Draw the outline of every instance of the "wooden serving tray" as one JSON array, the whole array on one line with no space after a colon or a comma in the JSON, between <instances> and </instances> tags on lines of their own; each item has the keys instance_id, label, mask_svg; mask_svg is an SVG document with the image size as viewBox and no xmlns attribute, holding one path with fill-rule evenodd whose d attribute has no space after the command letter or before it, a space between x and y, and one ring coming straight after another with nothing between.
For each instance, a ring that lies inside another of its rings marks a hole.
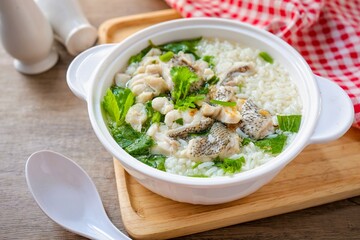
<instances>
[{"instance_id":1,"label":"wooden serving tray","mask_svg":"<svg viewBox=\"0 0 360 240\"><path fill-rule=\"evenodd\" d=\"M352 128L340 139L327 144L315 144L308 147L282 171L276 178L256 192L245 198L229 203L209 206L195 205L176 202L162 197L146 189L127 173L123 169L118 161L114 158L114 163L118 193L122 218L125 228L133 238L142 239L153 239L177 237L263 218L302 209L360 195L360 130ZM173 9L113 19L105 22L99 27L99 43L106 43L119 42L128 35L152 24L181 17Z\"/></svg>"}]
</instances>

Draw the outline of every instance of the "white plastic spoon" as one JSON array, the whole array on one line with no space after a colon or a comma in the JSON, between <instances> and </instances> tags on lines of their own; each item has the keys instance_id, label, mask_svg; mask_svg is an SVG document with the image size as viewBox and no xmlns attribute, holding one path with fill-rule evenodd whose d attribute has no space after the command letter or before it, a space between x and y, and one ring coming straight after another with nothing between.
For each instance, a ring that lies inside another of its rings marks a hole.
<instances>
[{"instance_id":1,"label":"white plastic spoon","mask_svg":"<svg viewBox=\"0 0 360 240\"><path fill-rule=\"evenodd\" d=\"M70 231L91 239L130 239L116 228L111 222L106 214L99 195L94 184L91 179L81 167L71 160L60 154L50 151L44 150L32 154L27 161L25 169L27 184L35 200L44 213L54 221L66 229Z\"/></svg>"}]
</instances>

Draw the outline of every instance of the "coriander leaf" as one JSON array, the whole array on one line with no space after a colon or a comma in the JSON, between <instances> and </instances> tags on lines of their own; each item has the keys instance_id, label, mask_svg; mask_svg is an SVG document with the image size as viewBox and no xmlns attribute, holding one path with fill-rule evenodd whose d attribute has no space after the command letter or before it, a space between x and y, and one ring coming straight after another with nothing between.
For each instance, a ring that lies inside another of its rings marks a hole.
<instances>
[{"instance_id":1,"label":"coriander leaf","mask_svg":"<svg viewBox=\"0 0 360 240\"><path fill-rule=\"evenodd\" d=\"M143 126L142 132L144 132L154 123L159 123L164 121L164 115L157 111L152 108L152 103L153 102L149 101L145 104L147 115L147 119Z\"/></svg>"},{"instance_id":2,"label":"coriander leaf","mask_svg":"<svg viewBox=\"0 0 360 240\"><path fill-rule=\"evenodd\" d=\"M128 146L134 142L135 140L141 136L141 134L133 129L128 123L121 125L122 126L110 125L109 128L110 132L116 142L123 148L127 147Z\"/></svg>"},{"instance_id":3,"label":"coriander leaf","mask_svg":"<svg viewBox=\"0 0 360 240\"><path fill-rule=\"evenodd\" d=\"M214 161L214 165L218 167L223 169L225 173L229 173L232 174L240 171L242 167L245 162L245 159L242 155L242 157L235 159L226 158L222 160L221 160L218 158L217 157Z\"/></svg>"},{"instance_id":4,"label":"coriander leaf","mask_svg":"<svg viewBox=\"0 0 360 240\"><path fill-rule=\"evenodd\" d=\"M176 123L180 125L181 125L185 124L183 122L183 118L178 118L180 119L175 120Z\"/></svg>"},{"instance_id":5,"label":"coriander leaf","mask_svg":"<svg viewBox=\"0 0 360 240\"><path fill-rule=\"evenodd\" d=\"M185 53L190 53L194 55L196 59L199 59L199 56L196 54L197 46L201 39L201 36L200 38L184 40L165 44L158 46L157 47L164 51L170 51L174 53L177 53L181 51Z\"/></svg>"},{"instance_id":6,"label":"coriander leaf","mask_svg":"<svg viewBox=\"0 0 360 240\"><path fill-rule=\"evenodd\" d=\"M174 55L174 53L170 51L166 52L166 53L161 55L159 58L162 62L166 62L170 61L170 60Z\"/></svg>"},{"instance_id":7,"label":"coriander leaf","mask_svg":"<svg viewBox=\"0 0 360 240\"><path fill-rule=\"evenodd\" d=\"M171 95L176 105L176 101L185 99L187 96L191 86L193 82L199 81L199 77L186 66L176 66L171 68L170 73L174 86L173 90L171 91Z\"/></svg>"},{"instance_id":8,"label":"coriander leaf","mask_svg":"<svg viewBox=\"0 0 360 240\"><path fill-rule=\"evenodd\" d=\"M149 136L145 134L143 134L138 138L131 144L126 147L125 148L124 150L128 152L131 156L145 155L149 154L150 149L155 143L153 139Z\"/></svg>"},{"instance_id":9,"label":"coriander leaf","mask_svg":"<svg viewBox=\"0 0 360 240\"><path fill-rule=\"evenodd\" d=\"M208 80L207 81L208 84L213 85L217 83L220 79L216 76L214 75L213 77Z\"/></svg>"},{"instance_id":10,"label":"coriander leaf","mask_svg":"<svg viewBox=\"0 0 360 240\"><path fill-rule=\"evenodd\" d=\"M274 62L273 58L266 52L260 52L259 55L263 60L271 64Z\"/></svg>"},{"instance_id":11,"label":"coriander leaf","mask_svg":"<svg viewBox=\"0 0 360 240\"><path fill-rule=\"evenodd\" d=\"M251 142L254 142L249 138L244 138L242 141L242 146L246 146L247 145Z\"/></svg>"},{"instance_id":12,"label":"coriander leaf","mask_svg":"<svg viewBox=\"0 0 360 240\"><path fill-rule=\"evenodd\" d=\"M136 158L140 161L154 168L164 171L166 171L165 166L165 164L166 156L158 154L150 154L152 155L147 155L137 156Z\"/></svg>"},{"instance_id":13,"label":"coriander leaf","mask_svg":"<svg viewBox=\"0 0 360 240\"><path fill-rule=\"evenodd\" d=\"M130 59L128 61L129 66L130 64L140 62L145 55L152 49L152 46L151 45L149 46L144 49L139 53L130 57Z\"/></svg>"},{"instance_id":14,"label":"coriander leaf","mask_svg":"<svg viewBox=\"0 0 360 240\"><path fill-rule=\"evenodd\" d=\"M115 96L111 90L110 89L107 89L106 94L104 97L102 104L104 109L113 121L116 122L120 119L120 111L119 107L117 103L117 100Z\"/></svg>"},{"instance_id":15,"label":"coriander leaf","mask_svg":"<svg viewBox=\"0 0 360 240\"><path fill-rule=\"evenodd\" d=\"M214 58L214 56L204 55L202 59L206 62L207 62L210 68L213 69L215 65Z\"/></svg>"},{"instance_id":16,"label":"coriander leaf","mask_svg":"<svg viewBox=\"0 0 360 240\"><path fill-rule=\"evenodd\" d=\"M231 107L236 106L236 102L227 102L213 99L209 101L211 102L209 103L211 103L224 106L229 106Z\"/></svg>"},{"instance_id":17,"label":"coriander leaf","mask_svg":"<svg viewBox=\"0 0 360 240\"><path fill-rule=\"evenodd\" d=\"M190 95L192 96L188 96L184 99L181 99L177 101L174 107L176 109L181 110L179 111L184 111L188 109L189 108L196 108L196 106L195 102L200 101L204 99L205 99L205 95Z\"/></svg>"},{"instance_id":18,"label":"coriander leaf","mask_svg":"<svg viewBox=\"0 0 360 240\"><path fill-rule=\"evenodd\" d=\"M279 123L279 128L283 131L294 132L298 132L298 131L300 127L302 115L277 115L278 125Z\"/></svg>"},{"instance_id":19,"label":"coriander leaf","mask_svg":"<svg viewBox=\"0 0 360 240\"><path fill-rule=\"evenodd\" d=\"M281 134L275 137L262 139L262 140L255 141L254 144L265 151L273 154L277 154L281 153L285 145L287 138L287 136L283 134Z\"/></svg>"},{"instance_id":20,"label":"coriander leaf","mask_svg":"<svg viewBox=\"0 0 360 240\"><path fill-rule=\"evenodd\" d=\"M206 85L204 86L200 89L197 91L197 93L203 95L201 94L205 94L205 95L209 93L209 88L208 84L204 84Z\"/></svg>"}]
</instances>

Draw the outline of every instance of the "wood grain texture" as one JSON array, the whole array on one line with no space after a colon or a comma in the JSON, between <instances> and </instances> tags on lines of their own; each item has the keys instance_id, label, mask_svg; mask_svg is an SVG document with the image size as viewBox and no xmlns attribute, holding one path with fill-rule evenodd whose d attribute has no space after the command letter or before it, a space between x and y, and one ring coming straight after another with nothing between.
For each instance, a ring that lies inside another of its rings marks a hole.
<instances>
[{"instance_id":1,"label":"wood grain texture","mask_svg":"<svg viewBox=\"0 0 360 240\"><path fill-rule=\"evenodd\" d=\"M74 96L67 86L65 77L67 68L73 59L61 45L57 44L56 48L60 54L59 62L50 70L42 74L31 76L22 75L13 68L12 59L0 45L0 159L0 239L34 239L38 240L53 239L84 239L63 229L46 217L37 206L27 188L24 173L25 162L32 152L44 149L49 149L60 152L73 159L88 172L94 181L102 198L105 209L110 218L119 229L124 230L120 212L112 158L102 146L94 134L89 121L85 103ZM183 237L180 239L316 239L359 239L360 231L360 197L357 197L317 207L282 215ZM85 13L91 23L97 27L107 19L154 11L169 8L163 0L99 0L95 1L79 0Z\"/></svg>"},{"instance_id":2,"label":"wood grain texture","mask_svg":"<svg viewBox=\"0 0 360 240\"><path fill-rule=\"evenodd\" d=\"M118 42L136 32L146 27L162 22L182 17L175 10L171 9L167 9L165 10L161 10L159 11L140 14L133 15L125 17L121 17L110 19L101 24L99 28L99 43L103 44L106 43L113 43Z\"/></svg>"},{"instance_id":3,"label":"wood grain texture","mask_svg":"<svg viewBox=\"0 0 360 240\"><path fill-rule=\"evenodd\" d=\"M176 237L263 218L319 205L355 196L360 195L360 150L360 131L352 129L339 140L326 144L312 145L308 147L282 171L276 178L256 192L245 198L228 203L210 206L204 206L181 203L164 198L151 192L142 186L133 178L123 170L118 160L114 159L114 163L123 222L129 234L138 239L154 239Z\"/></svg>"}]
</instances>

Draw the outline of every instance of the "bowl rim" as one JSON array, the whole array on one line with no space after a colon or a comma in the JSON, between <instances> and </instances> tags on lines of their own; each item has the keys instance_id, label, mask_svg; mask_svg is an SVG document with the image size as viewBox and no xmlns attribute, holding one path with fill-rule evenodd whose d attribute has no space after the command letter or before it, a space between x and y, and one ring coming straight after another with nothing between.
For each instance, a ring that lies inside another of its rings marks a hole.
<instances>
[{"instance_id":1,"label":"bowl rim","mask_svg":"<svg viewBox=\"0 0 360 240\"><path fill-rule=\"evenodd\" d=\"M88 110L91 123L96 135L102 144L115 158L119 160L125 169L132 175L132 171L136 171L148 177L175 184L196 187L221 186L237 184L239 182L246 182L270 172L278 172L297 156L307 145L316 125L316 121L319 115L320 109L320 96L317 84L314 76L309 66L300 54L292 47L287 43L278 37L266 31L248 24L231 20L216 18L202 18L178 19L160 23L146 28L128 37L124 40L116 45L107 56L99 64L92 75L92 82L90 86L88 101ZM97 97L96 92L98 89L96 79L100 79L107 68L118 55L121 50L131 45L135 41L137 45L144 37L165 29L172 28L181 28L185 26L189 26L195 28L202 25L212 26L212 25L244 29L261 37L267 38L268 40L281 46L286 53L290 54L296 58L296 62L310 79L305 84L310 95L317 101L313 102L312 110L307 119L306 127L302 127L294 140L283 152L270 161L252 169L230 176L207 178L198 178L179 175L162 171L149 166L141 162L123 150L114 140L106 127L106 131L104 131L105 120L102 118L100 103L101 99ZM297 141L295 145L294 141Z\"/></svg>"}]
</instances>

